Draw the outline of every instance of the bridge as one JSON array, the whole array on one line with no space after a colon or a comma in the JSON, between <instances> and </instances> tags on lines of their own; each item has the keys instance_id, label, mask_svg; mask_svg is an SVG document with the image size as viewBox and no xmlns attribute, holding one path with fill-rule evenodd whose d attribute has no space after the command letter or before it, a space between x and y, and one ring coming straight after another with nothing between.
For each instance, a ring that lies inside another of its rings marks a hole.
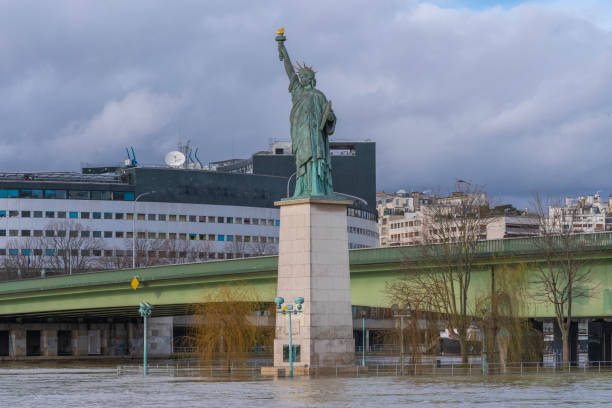
<instances>
[{"instance_id":1,"label":"bridge","mask_svg":"<svg viewBox=\"0 0 612 408\"><path fill-rule=\"evenodd\" d=\"M277 256L267 256L232 260L206 262L98 272L6 282L0 284L0 321L13 321L18 318L137 317L137 305L145 300L155 306L154 316L173 316L187 313L190 304L204 301L209 294L221 285L239 282L254 287L257 298L247 300L272 301L276 294ZM352 305L388 308L390 302L385 290L386 283L398 278L407 271L407 264L423 257L423 248L413 246L349 250ZM543 259L534 238L479 241L470 295L488 293L492 270L501 273L521 264L531 274ZM576 299L573 313L575 317L608 317L612 315L612 233L588 234L589 248L580 256L590 259L591 277L597 290L588 299ZM541 318L554 316L553 310L549 305L532 303L525 311L526 317ZM141 284L134 290L129 284L135 276Z\"/></svg>"}]
</instances>

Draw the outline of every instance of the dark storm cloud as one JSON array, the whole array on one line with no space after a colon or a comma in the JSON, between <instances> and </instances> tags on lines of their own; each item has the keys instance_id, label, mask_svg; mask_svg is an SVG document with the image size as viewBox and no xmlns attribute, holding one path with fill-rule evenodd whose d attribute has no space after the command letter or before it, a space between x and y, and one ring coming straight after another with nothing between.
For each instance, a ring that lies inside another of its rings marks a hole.
<instances>
[{"instance_id":1,"label":"dark storm cloud","mask_svg":"<svg viewBox=\"0 0 612 408\"><path fill-rule=\"evenodd\" d=\"M599 189L609 191L612 112L612 45L610 33L586 19L548 4L474 10L443 8L428 3L344 1L322 2L183 1L179 2L144 1L100 2L0 2L0 130L4 144L0 152L1 170L62 170L78 168L80 162L117 162L123 159L123 147L133 145L141 163L162 163L164 153L174 148L180 137L199 147L203 162L235 156L243 157L267 147L268 138L287 139L290 104L286 81L274 42L275 28L287 27L287 47L294 60L305 61L318 70L318 86L332 99L338 116L337 139L371 139L378 143L378 189L419 188L448 184L456 178L469 179L502 196L527 196L532 192L569 193Z\"/></svg>"}]
</instances>

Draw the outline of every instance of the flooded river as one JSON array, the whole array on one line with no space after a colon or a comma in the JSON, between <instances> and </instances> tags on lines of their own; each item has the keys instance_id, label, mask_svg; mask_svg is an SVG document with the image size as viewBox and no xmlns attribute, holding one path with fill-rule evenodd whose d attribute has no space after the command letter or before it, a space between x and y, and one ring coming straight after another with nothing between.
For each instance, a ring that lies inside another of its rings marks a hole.
<instances>
[{"instance_id":1,"label":"flooded river","mask_svg":"<svg viewBox=\"0 0 612 408\"><path fill-rule=\"evenodd\" d=\"M45 369L16 368L0 370L0 407L221 407L225 408L282 407L493 407L597 407L612 406L612 374L595 374L519 375L483 377L391 377L264 379L260 377L243 381L228 381L155 375L144 378L138 375L118 376L114 368L51 368Z\"/></svg>"}]
</instances>

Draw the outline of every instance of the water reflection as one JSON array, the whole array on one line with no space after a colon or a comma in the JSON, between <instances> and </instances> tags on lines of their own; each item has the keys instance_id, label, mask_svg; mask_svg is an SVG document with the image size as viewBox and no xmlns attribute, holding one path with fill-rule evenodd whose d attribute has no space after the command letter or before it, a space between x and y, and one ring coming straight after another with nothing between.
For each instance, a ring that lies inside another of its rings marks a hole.
<instances>
[{"instance_id":1,"label":"water reflection","mask_svg":"<svg viewBox=\"0 0 612 408\"><path fill-rule=\"evenodd\" d=\"M0 406L31 407L49 406L58 407L115 407L119 406L138 407L241 407L401 407L405 406L418 407L577 407L612 406L612 377L607 374L581 374L475 377L416 377L304 378L304 377L240 381L212 381L208 379L155 376L118 376L113 368L9 368L0 370Z\"/></svg>"}]
</instances>

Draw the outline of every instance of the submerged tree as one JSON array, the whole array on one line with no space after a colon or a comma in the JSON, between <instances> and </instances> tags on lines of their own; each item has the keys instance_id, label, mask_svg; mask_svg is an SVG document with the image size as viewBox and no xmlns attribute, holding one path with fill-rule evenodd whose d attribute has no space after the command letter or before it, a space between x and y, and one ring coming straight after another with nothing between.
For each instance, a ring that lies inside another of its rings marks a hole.
<instances>
[{"instance_id":1,"label":"submerged tree","mask_svg":"<svg viewBox=\"0 0 612 408\"><path fill-rule=\"evenodd\" d=\"M195 319L195 326L189 337L190 344L196 348L200 361L211 362L217 360L229 369L232 364L243 364L250 349L256 346L269 346L273 340L273 331L262 329L259 317L273 313L274 308L267 304L259 301L256 291L251 287L244 285L226 285L220 287L204 298L202 303L192 305L191 310Z\"/></svg>"},{"instance_id":2,"label":"submerged tree","mask_svg":"<svg viewBox=\"0 0 612 408\"><path fill-rule=\"evenodd\" d=\"M574 301L592 297L595 287L591 279L591 269L584 254L592 245L592 236L576 233L581 231L574 230L577 213L575 209L566 209L558 205L549 207L537 194L534 198L534 205L540 221L540 238L533 240L544 261L536 263L537 271L536 275L532 282L535 289L533 294L536 300L549 304L553 307L557 324L561 333L563 348L563 363L567 365L570 361L570 333Z\"/></svg>"},{"instance_id":3,"label":"submerged tree","mask_svg":"<svg viewBox=\"0 0 612 408\"><path fill-rule=\"evenodd\" d=\"M421 305L423 309L439 315L449 331L457 334L461 350L462 362L468 362L468 330L475 312L469 302L469 294L478 251L478 241L486 238L486 229L493 216L484 192L476 185L460 181L456 184L455 189L447 198L437 199L422 210L424 214L423 233L426 245L421 246L421 252L417 259L406 256L402 266L407 271L403 277L387 284L387 293L400 303L416 304Z\"/></svg>"}]
</instances>

